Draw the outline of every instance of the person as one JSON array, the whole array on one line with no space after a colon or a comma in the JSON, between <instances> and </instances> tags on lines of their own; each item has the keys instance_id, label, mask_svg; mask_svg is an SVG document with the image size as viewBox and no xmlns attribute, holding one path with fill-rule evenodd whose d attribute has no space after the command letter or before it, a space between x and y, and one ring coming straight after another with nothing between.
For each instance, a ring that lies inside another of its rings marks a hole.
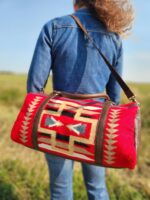
<instances>
[{"instance_id":1,"label":"person","mask_svg":"<svg viewBox=\"0 0 150 200\"><path fill-rule=\"evenodd\" d=\"M118 104L120 100L120 87L112 75L105 63L91 43L83 33L71 16L67 15L68 16L59 17L49 21L44 25L38 38L31 65L28 73L27 88L27 92L43 92L50 73L52 71L53 90L64 91L72 93L100 93L105 90L113 102ZM121 75L123 66L123 51L121 35L127 32L131 29L133 18L133 10L132 6L128 0L117 1L105 0L74 0L74 15L78 17L90 35L107 58L114 66L117 72ZM73 200L72 183L74 161L45 153L45 157L48 165L50 181L50 196L51 200ZM105 168L85 163L81 163L83 175L88 197L89 200L108 200L109 196L105 180Z\"/></svg>"}]
</instances>

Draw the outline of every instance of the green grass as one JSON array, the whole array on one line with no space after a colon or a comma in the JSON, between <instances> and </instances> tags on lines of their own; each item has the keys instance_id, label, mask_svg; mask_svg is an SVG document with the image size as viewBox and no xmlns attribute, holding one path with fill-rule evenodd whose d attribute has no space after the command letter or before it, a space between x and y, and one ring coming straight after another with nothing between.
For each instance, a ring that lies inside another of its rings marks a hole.
<instances>
[{"instance_id":1,"label":"green grass","mask_svg":"<svg viewBox=\"0 0 150 200\"><path fill-rule=\"evenodd\" d=\"M47 164L42 153L31 150L15 143L10 140L10 133L12 125L19 111L19 109L23 102L26 92L26 75L1 74L0 77L0 127L0 136L1 134L0 146L0 200L49 200L49 189ZM150 200L150 159L149 155L150 151L150 108L149 104L150 100L150 84L142 84L130 83L131 88L135 91L137 98L141 103L142 121L142 136L139 154L138 164L135 170L119 169L121 170L107 169L106 180L111 200ZM87 200L87 195L82 175L80 163L75 162L75 167L73 181L74 200ZM45 92L50 93L52 87L50 78ZM122 103L128 102L124 95L122 95Z\"/></svg>"},{"instance_id":2,"label":"green grass","mask_svg":"<svg viewBox=\"0 0 150 200\"><path fill-rule=\"evenodd\" d=\"M26 166L25 167L21 161L13 161L9 159L4 161L0 164L1 169L0 172L0 199L3 200L7 200L5 199L12 200L17 200L21 199L28 200L36 200L38 199L43 200L48 199L49 192L47 186L48 183L46 182L43 183L41 180L43 179L44 172L40 170L40 173L36 174L34 168L32 170L28 170Z\"/></svg>"}]
</instances>

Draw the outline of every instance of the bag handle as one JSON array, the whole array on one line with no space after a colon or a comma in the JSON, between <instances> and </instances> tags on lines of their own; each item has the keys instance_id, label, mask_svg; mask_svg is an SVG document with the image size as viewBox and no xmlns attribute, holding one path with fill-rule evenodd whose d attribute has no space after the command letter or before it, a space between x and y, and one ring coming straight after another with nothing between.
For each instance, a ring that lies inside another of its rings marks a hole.
<instances>
[{"instance_id":1,"label":"bag handle","mask_svg":"<svg viewBox=\"0 0 150 200\"><path fill-rule=\"evenodd\" d=\"M88 38L96 49L97 49L98 52L105 62L108 67L112 73L116 80L119 84L122 89L129 100L136 101L135 96L134 94L125 82L117 72L112 64L110 64L110 63L103 53L102 52L97 46L91 36L90 36L85 28L80 21L78 17L74 15L70 15L76 22L77 24Z\"/></svg>"},{"instance_id":2,"label":"bag handle","mask_svg":"<svg viewBox=\"0 0 150 200\"><path fill-rule=\"evenodd\" d=\"M54 90L53 92L54 94L63 96L68 98L75 99L84 99L99 98L103 98L107 100L110 100L109 96L107 94L103 93L88 94L82 94L74 93L70 93L62 91L58 91Z\"/></svg>"}]
</instances>

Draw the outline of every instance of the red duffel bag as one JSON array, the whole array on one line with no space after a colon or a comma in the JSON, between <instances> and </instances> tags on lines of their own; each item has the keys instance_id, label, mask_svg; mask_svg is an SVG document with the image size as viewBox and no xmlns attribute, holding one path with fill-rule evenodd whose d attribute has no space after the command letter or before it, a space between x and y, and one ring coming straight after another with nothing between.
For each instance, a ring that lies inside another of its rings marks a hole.
<instances>
[{"instance_id":1,"label":"red duffel bag","mask_svg":"<svg viewBox=\"0 0 150 200\"><path fill-rule=\"evenodd\" d=\"M138 114L138 107L136 102L132 102L124 105L117 106L107 99L104 103L90 99L80 100L84 98L88 98L87 95L70 94L63 92L58 92L54 91L51 95L47 96L46 95L29 93L26 97L25 101L13 127L11 135L12 140L25 146L41 151L58 155L71 159L98 165L107 167L134 168L136 163L136 139L138 136L137 124ZM103 95L92 95L97 96L108 97Z\"/></svg>"},{"instance_id":2,"label":"red duffel bag","mask_svg":"<svg viewBox=\"0 0 150 200\"><path fill-rule=\"evenodd\" d=\"M101 166L117 168L128 168L132 169L135 167L137 160L137 149L140 132L140 118L139 105L136 100L133 93L108 61L101 51L97 47L80 22L76 17L72 16L73 17L103 58L107 65L127 96L132 101L127 104L121 105L115 105L106 94L75 94L62 91L53 91L49 96L41 93L31 93L27 94L23 105L13 126L11 134L12 140L25 146L34 149L44 152L83 162ZM104 102L94 99L96 98L105 98Z\"/></svg>"}]
</instances>

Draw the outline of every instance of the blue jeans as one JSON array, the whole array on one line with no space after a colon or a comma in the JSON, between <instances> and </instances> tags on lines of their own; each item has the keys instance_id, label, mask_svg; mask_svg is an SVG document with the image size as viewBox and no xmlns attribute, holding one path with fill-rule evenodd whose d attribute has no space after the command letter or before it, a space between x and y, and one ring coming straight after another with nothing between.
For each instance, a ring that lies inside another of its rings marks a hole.
<instances>
[{"instance_id":1,"label":"blue jeans","mask_svg":"<svg viewBox=\"0 0 150 200\"><path fill-rule=\"evenodd\" d=\"M50 180L50 192L51 200L73 200L72 184L73 170L74 161L53 155L47 154L45 153L46 160L48 165ZM105 168L88 164L84 163L82 163L82 169L84 180L86 186L88 197L89 200L109 200L109 198L105 182Z\"/></svg>"}]
</instances>

